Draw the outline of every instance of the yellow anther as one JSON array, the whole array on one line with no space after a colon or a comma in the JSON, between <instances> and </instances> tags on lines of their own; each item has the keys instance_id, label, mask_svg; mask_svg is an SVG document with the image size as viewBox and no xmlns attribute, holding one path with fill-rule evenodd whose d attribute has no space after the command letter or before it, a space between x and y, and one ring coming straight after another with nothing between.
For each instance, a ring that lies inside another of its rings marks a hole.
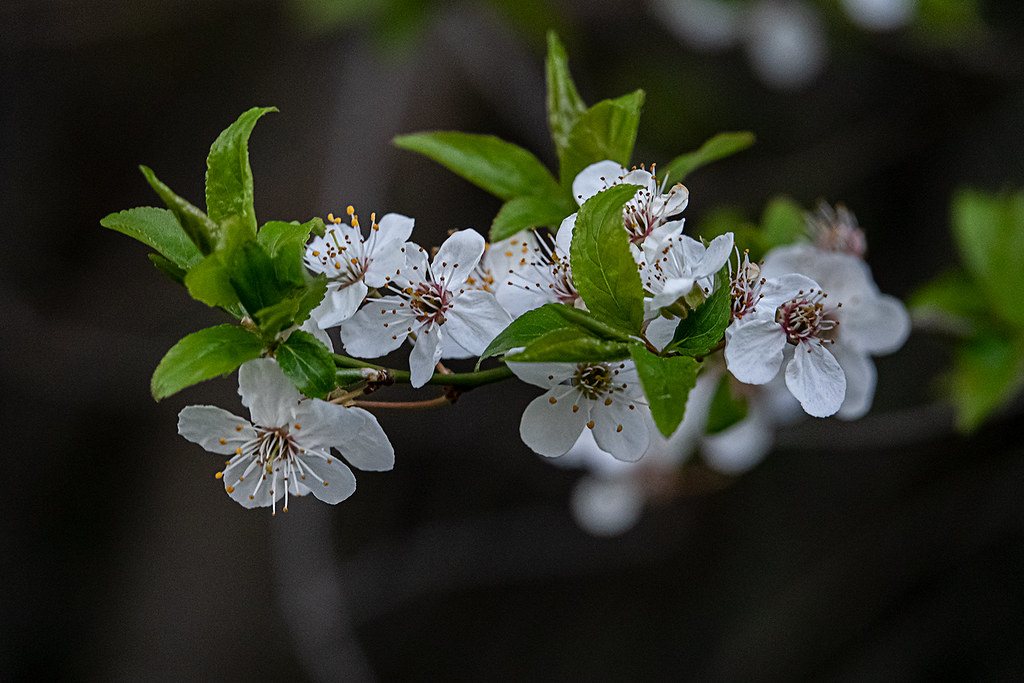
<instances>
[{"instance_id":1,"label":"yellow anther","mask_svg":"<svg viewBox=\"0 0 1024 683\"><path fill-rule=\"evenodd\" d=\"M239 447L235 449L236 456L237 455L241 455L243 451L241 451L243 450Z\"/></svg>"},{"instance_id":2,"label":"yellow anther","mask_svg":"<svg viewBox=\"0 0 1024 683\"><path fill-rule=\"evenodd\" d=\"M242 425L238 425L234 428L239 432L243 429Z\"/></svg>"},{"instance_id":3,"label":"yellow anther","mask_svg":"<svg viewBox=\"0 0 1024 683\"><path fill-rule=\"evenodd\" d=\"M618 424L616 432L620 432L623 430L623 426Z\"/></svg>"},{"instance_id":4,"label":"yellow anther","mask_svg":"<svg viewBox=\"0 0 1024 683\"><path fill-rule=\"evenodd\" d=\"M350 205L349 205L346 210L348 215L354 215L355 211L354 206Z\"/></svg>"},{"instance_id":5,"label":"yellow anther","mask_svg":"<svg viewBox=\"0 0 1024 683\"><path fill-rule=\"evenodd\" d=\"M221 438L220 437L219 442L221 445L225 445L226 444L226 440L225 438Z\"/></svg>"},{"instance_id":6,"label":"yellow anther","mask_svg":"<svg viewBox=\"0 0 1024 683\"><path fill-rule=\"evenodd\" d=\"M586 426L591 429L593 429L595 424L593 420L590 421L589 420Z\"/></svg>"},{"instance_id":7,"label":"yellow anther","mask_svg":"<svg viewBox=\"0 0 1024 683\"><path fill-rule=\"evenodd\" d=\"M215 478L218 479L222 479L223 475L223 473L222 471L215 473Z\"/></svg>"},{"instance_id":8,"label":"yellow anther","mask_svg":"<svg viewBox=\"0 0 1024 683\"><path fill-rule=\"evenodd\" d=\"M231 493L233 493L235 489L234 488L234 487L229 485L227 486L226 487L226 492L230 494Z\"/></svg>"},{"instance_id":9,"label":"yellow anther","mask_svg":"<svg viewBox=\"0 0 1024 683\"><path fill-rule=\"evenodd\" d=\"M605 405L608 406L612 404L612 399L609 397L607 397L604 402Z\"/></svg>"},{"instance_id":10,"label":"yellow anther","mask_svg":"<svg viewBox=\"0 0 1024 683\"><path fill-rule=\"evenodd\" d=\"M549 403L553 405L557 403L557 399L554 397L550 397L549 399Z\"/></svg>"},{"instance_id":11,"label":"yellow anther","mask_svg":"<svg viewBox=\"0 0 1024 683\"><path fill-rule=\"evenodd\" d=\"M572 409L573 414L574 413L578 412L579 408L579 406L578 405L574 405Z\"/></svg>"},{"instance_id":12,"label":"yellow anther","mask_svg":"<svg viewBox=\"0 0 1024 683\"><path fill-rule=\"evenodd\" d=\"M294 425L294 429L299 430L301 429L301 425L297 423Z\"/></svg>"}]
</instances>

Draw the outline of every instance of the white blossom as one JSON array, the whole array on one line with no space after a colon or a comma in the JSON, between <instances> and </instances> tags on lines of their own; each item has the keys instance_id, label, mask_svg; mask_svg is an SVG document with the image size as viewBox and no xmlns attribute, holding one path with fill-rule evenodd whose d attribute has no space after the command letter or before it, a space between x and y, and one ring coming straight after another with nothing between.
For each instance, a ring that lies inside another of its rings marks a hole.
<instances>
[{"instance_id":1,"label":"white blossom","mask_svg":"<svg viewBox=\"0 0 1024 683\"><path fill-rule=\"evenodd\" d=\"M843 370L846 380L845 398L836 415L845 419L855 419L864 415L872 403L876 381L876 371L870 356L891 353L902 346L910 332L910 318L904 306L898 299L880 292L871 275L870 269L864 261L848 253L822 251L807 243L776 248L766 255L762 273L767 276L783 273L800 273L812 278L843 305L829 314L836 324L829 334L830 350Z\"/></svg>"},{"instance_id":2,"label":"white blossom","mask_svg":"<svg viewBox=\"0 0 1024 683\"><path fill-rule=\"evenodd\" d=\"M334 224L327 226L323 237L314 237L306 247L305 262L312 271L326 274L328 283L325 298L311 315L323 329L338 325L352 316L366 297L369 287L383 287L387 282L390 275L405 263L401 249L409 238L414 225L414 219L394 213L385 214L377 223L375 214L371 214L371 226L367 238L363 239L358 218L351 205L348 209L351 225L341 223L338 218Z\"/></svg>"},{"instance_id":3,"label":"white blossom","mask_svg":"<svg viewBox=\"0 0 1024 683\"><path fill-rule=\"evenodd\" d=\"M539 454L549 457L561 456L571 448L584 429L592 430L598 446L619 460L634 461L642 457L649 445L649 433L645 420L649 411L635 367L631 361L615 362L549 363L508 363L509 368L522 380L548 390L528 405L522 417L520 433L526 445Z\"/></svg>"},{"instance_id":4,"label":"white blossom","mask_svg":"<svg viewBox=\"0 0 1024 683\"><path fill-rule=\"evenodd\" d=\"M786 363L785 378L787 387L808 414L818 417L830 416L840 409L846 390L846 380L843 370L830 349L834 342L833 333L837 323L836 314L842 303L833 303L817 283L802 275L790 273L778 277L760 279L756 285L756 301L752 310L743 310L726 329L725 361L729 370L739 381L750 384L766 384L774 378L783 362L784 352L792 346L792 355ZM745 277L741 271L736 277Z\"/></svg>"},{"instance_id":5,"label":"white blossom","mask_svg":"<svg viewBox=\"0 0 1024 683\"><path fill-rule=\"evenodd\" d=\"M644 288L654 296L644 301L650 310L657 311L660 307L668 306L690 293L695 284L702 283L710 294L710 284L715 274L724 266L733 250L733 233L727 233L717 237L707 246L692 238L681 234L669 235L648 239L643 246L644 258L641 264L641 278Z\"/></svg>"},{"instance_id":6,"label":"white blossom","mask_svg":"<svg viewBox=\"0 0 1024 683\"><path fill-rule=\"evenodd\" d=\"M391 470L394 463L394 450L375 418L360 407L347 408L320 400L302 397L273 359L258 359L243 364L239 370L239 391L243 404L250 409L251 422L218 407L205 405L185 407L179 414L178 431L184 437L211 452L231 456L222 472L217 473L230 497L246 508L273 506L283 497L286 512L290 496L301 496L311 492L322 501L335 504L350 496L355 490L355 478L349 466L371 471ZM342 453L345 461L330 452L332 447Z\"/></svg>"},{"instance_id":7,"label":"white blossom","mask_svg":"<svg viewBox=\"0 0 1024 683\"><path fill-rule=\"evenodd\" d=\"M407 262L391 275L386 291L393 293L382 298L369 300L356 314L341 326L342 342L349 353L362 358L379 357L399 347L407 337L416 340L409 361L412 386L419 387L428 382L440 358L463 358L480 355L489 342L512 321L490 292L469 287L466 282L476 268L485 248L484 238L472 229L454 232L443 244L430 263L423 249L411 243L402 247Z\"/></svg>"}]
</instances>

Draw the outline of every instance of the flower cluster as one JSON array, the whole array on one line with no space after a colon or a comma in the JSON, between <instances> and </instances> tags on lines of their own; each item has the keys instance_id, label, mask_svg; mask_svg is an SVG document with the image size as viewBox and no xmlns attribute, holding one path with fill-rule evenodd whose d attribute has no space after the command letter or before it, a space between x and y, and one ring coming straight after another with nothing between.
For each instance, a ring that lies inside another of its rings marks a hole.
<instances>
[{"instance_id":1,"label":"flower cluster","mask_svg":"<svg viewBox=\"0 0 1024 683\"><path fill-rule=\"evenodd\" d=\"M256 223L247 142L256 121L273 108L252 108L221 134L207 158L206 212L194 206L142 169L167 209L143 207L109 215L102 224L135 237L153 249L152 262L196 299L233 317L232 322L193 332L169 350L152 376L153 396L159 400L198 382L238 370L239 390L249 421L215 406L188 406L179 413L180 435L228 460L218 474L229 496L245 507L289 507L291 498L309 494L335 504L355 492L353 468L377 472L393 468L396 455L371 410L447 405L464 391L515 377L544 391L526 406L519 424L524 445L542 456L589 464L596 472L577 499L577 509L639 510L651 471L674 470L698 446L711 466L732 474L750 467L770 448L770 428L783 412L774 406L798 404L810 416L856 418L869 409L876 381L871 357L900 347L910 328L902 303L879 292L863 259L866 241L850 211L821 205L808 219L809 243L772 243L763 260L753 262L730 231L703 240L684 228L689 192L680 180L697 167L752 144L750 134L725 134L659 168L629 168L643 96L639 92L587 107L572 85L564 52L552 33L547 67L549 117L560 169L557 178L531 153L494 137L445 132L396 137L397 145L429 156L505 201L490 229L490 245L475 229L454 230L438 248L429 251L415 242L413 218L391 212L362 223L352 206L344 219ZM441 392L427 400L395 403L371 396L397 382ZM392 368L378 363L404 346L409 358ZM594 529L619 529L607 513ZM449 364L477 359L454 373Z\"/></svg>"}]
</instances>

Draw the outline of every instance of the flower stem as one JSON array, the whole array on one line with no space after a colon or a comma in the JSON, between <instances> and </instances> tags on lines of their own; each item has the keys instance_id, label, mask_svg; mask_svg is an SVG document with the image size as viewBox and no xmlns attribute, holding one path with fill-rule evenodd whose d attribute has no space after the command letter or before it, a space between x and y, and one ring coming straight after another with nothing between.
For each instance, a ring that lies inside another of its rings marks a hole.
<instances>
[{"instance_id":1,"label":"flower stem","mask_svg":"<svg viewBox=\"0 0 1024 683\"><path fill-rule=\"evenodd\" d=\"M477 387L511 378L513 374L507 367L503 365L495 368L473 372L459 373L445 373L435 372L427 382L428 384L459 387L466 389ZM410 372L388 368L338 354L333 354L335 364L340 367L358 368L365 367L385 372L397 383L410 383Z\"/></svg>"}]
</instances>

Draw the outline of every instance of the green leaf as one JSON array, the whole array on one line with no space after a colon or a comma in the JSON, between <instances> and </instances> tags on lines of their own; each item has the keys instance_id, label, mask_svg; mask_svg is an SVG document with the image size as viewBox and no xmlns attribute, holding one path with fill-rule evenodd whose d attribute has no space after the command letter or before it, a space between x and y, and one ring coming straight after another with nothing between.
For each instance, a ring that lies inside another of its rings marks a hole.
<instances>
[{"instance_id":1,"label":"green leaf","mask_svg":"<svg viewBox=\"0 0 1024 683\"><path fill-rule=\"evenodd\" d=\"M554 232L564 218L577 209L567 197L558 194L557 198L553 196L524 196L511 199L504 204L492 223L490 231L490 242L496 242L509 237L522 230L540 226L553 228Z\"/></svg>"},{"instance_id":2,"label":"green leaf","mask_svg":"<svg viewBox=\"0 0 1024 683\"><path fill-rule=\"evenodd\" d=\"M953 232L966 267L976 279L992 309L1004 320L1019 329L1024 329L1024 307L1019 304L1020 293L1024 288L1024 192L998 195L990 195L973 191L962 191L954 197L952 222Z\"/></svg>"},{"instance_id":3,"label":"green leaf","mask_svg":"<svg viewBox=\"0 0 1024 683\"><path fill-rule=\"evenodd\" d=\"M308 319L311 312L321 303L325 296L327 289L327 277L321 272L307 282L299 297L299 305L294 318L294 324L300 325Z\"/></svg>"},{"instance_id":4,"label":"green leaf","mask_svg":"<svg viewBox=\"0 0 1024 683\"><path fill-rule=\"evenodd\" d=\"M184 279L186 275L186 271L173 262L161 255L155 253L151 253L147 255L151 261L157 268L171 279L179 284L184 284Z\"/></svg>"},{"instance_id":5,"label":"green leaf","mask_svg":"<svg viewBox=\"0 0 1024 683\"><path fill-rule=\"evenodd\" d=\"M694 308L687 317L680 320L671 342L667 345L666 350L677 352L686 356L703 357L716 348L723 338L725 330L729 324L731 316L731 299L729 273L729 267L727 263L716 277L716 287L714 292L703 302Z\"/></svg>"},{"instance_id":6,"label":"green leaf","mask_svg":"<svg viewBox=\"0 0 1024 683\"><path fill-rule=\"evenodd\" d=\"M558 156L561 157L568 146L570 134L575 123L587 108L577 91L568 67L568 60L565 50L554 31L548 31L547 36L548 53L546 63L546 76L547 90L546 101L549 126Z\"/></svg>"},{"instance_id":7,"label":"green leaf","mask_svg":"<svg viewBox=\"0 0 1024 683\"><path fill-rule=\"evenodd\" d=\"M747 400L744 396L735 394L732 390L733 382L729 373L724 373L719 381L709 407L706 431L709 435L719 433L738 423L746 417L748 412Z\"/></svg>"},{"instance_id":8,"label":"green leaf","mask_svg":"<svg viewBox=\"0 0 1024 683\"><path fill-rule=\"evenodd\" d=\"M794 243L806 234L806 213L802 207L791 199L784 197L775 197L767 205L762 215L760 237L761 246L765 253L773 248Z\"/></svg>"},{"instance_id":9,"label":"green leaf","mask_svg":"<svg viewBox=\"0 0 1024 683\"><path fill-rule=\"evenodd\" d=\"M103 218L99 223L104 227L120 232L136 239L152 248L165 258L182 269L188 270L202 259L202 255L171 210L151 207L139 207L111 214Z\"/></svg>"},{"instance_id":10,"label":"green leaf","mask_svg":"<svg viewBox=\"0 0 1024 683\"><path fill-rule=\"evenodd\" d=\"M185 275L184 282L192 298L212 307L219 307L230 312L237 318L241 319L245 314L238 296L231 282L231 271L225 266L220 253L213 253L208 256Z\"/></svg>"},{"instance_id":11,"label":"green leaf","mask_svg":"<svg viewBox=\"0 0 1024 683\"><path fill-rule=\"evenodd\" d=\"M578 214L570 247L570 263L574 281L578 291L590 312L597 318L634 333L639 332L643 317L643 288L638 270L629 248L628 236L623 226L622 205L636 194L637 185L616 185L597 194L584 203Z\"/></svg>"},{"instance_id":12,"label":"green leaf","mask_svg":"<svg viewBox=\"0 0 1024 683\"><path fill-rule=\"evenodd\" d=\"M329 392L335 388L335 367L331 353L324 345L311 334L300 330L295 330L276 348L275 357L284 372L304 395L315 398L326 398Z\"/></svg>"},{"instance_id":13,"label":"green leaf","mask_svg":"<svg viewBox=\"0 0 1024 683\"><path fill-rule=\"evenodd\" d=\"M670 182L678 182L684 179L686 175L700 167L748 148L755 142L755 135L750 132L725 132L717 135L704 142L698 150L681 155L672 160L665 169L664 176Z\"/></svg>"},{"instance_id":14,"label":"green leaf","mask_svg":"<svg viewBox=\"0 0 1024 683\"><path fill-rule=\"evenodd\" d=\"M427 132L394 137L394 143L399 147L420 153L438 162L460 176L502 199L507 200L522 196L553 196L562 192L553 176L534 155L518 146L495 137L457 132Z\"/></svg>"},{"instance_id":15,"label":"green leaf","mask_svg":"<svg viewBox=\"0 0 1024 683\"><path fill-rule=\"evenodd\" d=\"M527 345L523 350L506 356L506 361L519 362L591 362L620 360L629 356L628 345L624 343L597 338L577 329L557 329L543 335Z\"/></svg>"},{"instance_id":16,"label":"green leaf","mask_svg":"<svg viewBox=\"0 0 1024 683\"><path fill-rule=\"evenodd\" d=\"M299 306L299 298L286 298L279 302L268 306L255 312L252 317L259 329L261 336L266 340L273 340L279 332L292 326Z\"/></svg>"},{"instance_id":17,"label":"green leaf","mask_svg":"<svg viewBox=\"0 0 1024 683\"><path fill-rule=\"evenodd\" d=\"M222 240L222 229L202 211L184 199L180 197L158 179L152 170L145 166L139 167L147 181L176 218L181 226L198 249L204 255L209 254L217 248Z\"/></svg>"},{"instance_id":18,"label":"green leaf","mask_svg":"<svg viewBox=\"0 0 1024 683\"><path fill-rule=\"evenodd\" d=\"M660 432L667 438L673 434L683 419L689 392L695 386L699 362L690 357L682 356L662 357L650 352L641 344L629 345L629 353L636 366L642 387L649 404L654 421Z\"/></svg>"},{"instance_id":19,"label":"green leaf","mask_svg":"<svg viewBox=\"0 0 1024 683\"><path fill-rule=\"evenodd\" d=\"M552 309L569 322L589 331L599 338L629 343L637 340L637 335L633 332L597 319L594 315L588 311L560 304L550 304L557 307Z\"/></svg>"},{"instance_id":20,"label":"green leaf","mask_svg":"<svg viewBox=\"0 0 1024 683\"><path fill-rule=\"evenodd\" d=\"M182 339L171 348L160 362L153 375L151 382L151 393L157 401L173 394L184 388L213 377L228 374L245 362L259 357L264 349L260 339L242 327L231 325L220 325L195 332Z\"/></svg>"},{"instance_id":21,"label":"green leaf","mask_svg":"<svg viewBox=\"0 0 1024 683\"><path fill-rule=\"evenodd\" d=\"M257 242L273 257L282 246L289 244L297 244L304 247L317 222L323 227L323 219L315 218L305 223L276 221L269 221L261 227L257 235Z\"/></svg>"},{"instance_id":22,"label":"green leaf","mask_svg":"<svg viewBox=\"0 0 1024 683\"><path fill-rule=\"evenodd\" d=\"M241 115L237 120L221 133L211 146L207 159L206 188L207 211L210 219L219 224L233 224L244 236L256 237L257 225L253 203L253 182L247 146L250 135L257 121L268 112L278 110L273 107L251 108Z\"/></svg>"},{"instance_id":23,"label":"green leaf","mask_svg":"<svg viewBox=\"0 0 1024 683\"><path fill-rule=\"evenodd\" d=\"M639 123L640 112L644 99L644 91L638 91L613 100L604 100L596 104L580 116L571 130L567 146L559 157L560 165L560 180L562 187L571 189L573 181L579 172L588 166L599 161L612 160L628 167L631 160Z\"/></svg>"},{"instance_id":24,"label":"green leaf","mask_svg":"<svg viewBox=\"0 0 1024 683\"><path fill-rule=\"evenodd\" d=\"M940 275L917 290L907 302L916 323L939 324L948 331L963 336L972 336L979 323L984 323L989 316L985 298L972 277L962 269L955 269Z\"/></svg>"},{"instance_id":25,"label":"green leaf","mask_svg":"<svg viewBox=\"0 0 1024 683\"><path fill-rule=\"evenodd\" d=\"M282 285L279 279L279 273L274 261L259 244L253 241L238 246L225 254L224 258L229 271L230 282L239 299L247 312L251 315L255 312L279 302L292 287Z\"/></svg>"},{"instance_id":26,"label":"green leaf","mask_svg":"<svg viewBox=\"0 0 1024 683\"><path fill-rule=\"evenodd\" d=\"M1024 344L1021 339L1015 339L991 332L986 332L962 344L957 350L952 378L951 394L956 411L956 425L962 432L969 432L975 429L998 408L1004 405L1018 393L1024 384Z\"/></svg>"},{"instance_id":27,"label":"green leaf","mask_svg":"<svg viewBox=\"0 0 1024 683\"><path fill-rule=\"evenodd\" d=\"M489 357L506 353L515 348L524 347L545 334L556 330L575 329L580 329L565 319L559 312L559 308L566 308L563 304L549 303L538 308L527 311L514 320L492 340L481 355L477 364L479 368L479 362Z\"/></svg>"}]
</instances>

